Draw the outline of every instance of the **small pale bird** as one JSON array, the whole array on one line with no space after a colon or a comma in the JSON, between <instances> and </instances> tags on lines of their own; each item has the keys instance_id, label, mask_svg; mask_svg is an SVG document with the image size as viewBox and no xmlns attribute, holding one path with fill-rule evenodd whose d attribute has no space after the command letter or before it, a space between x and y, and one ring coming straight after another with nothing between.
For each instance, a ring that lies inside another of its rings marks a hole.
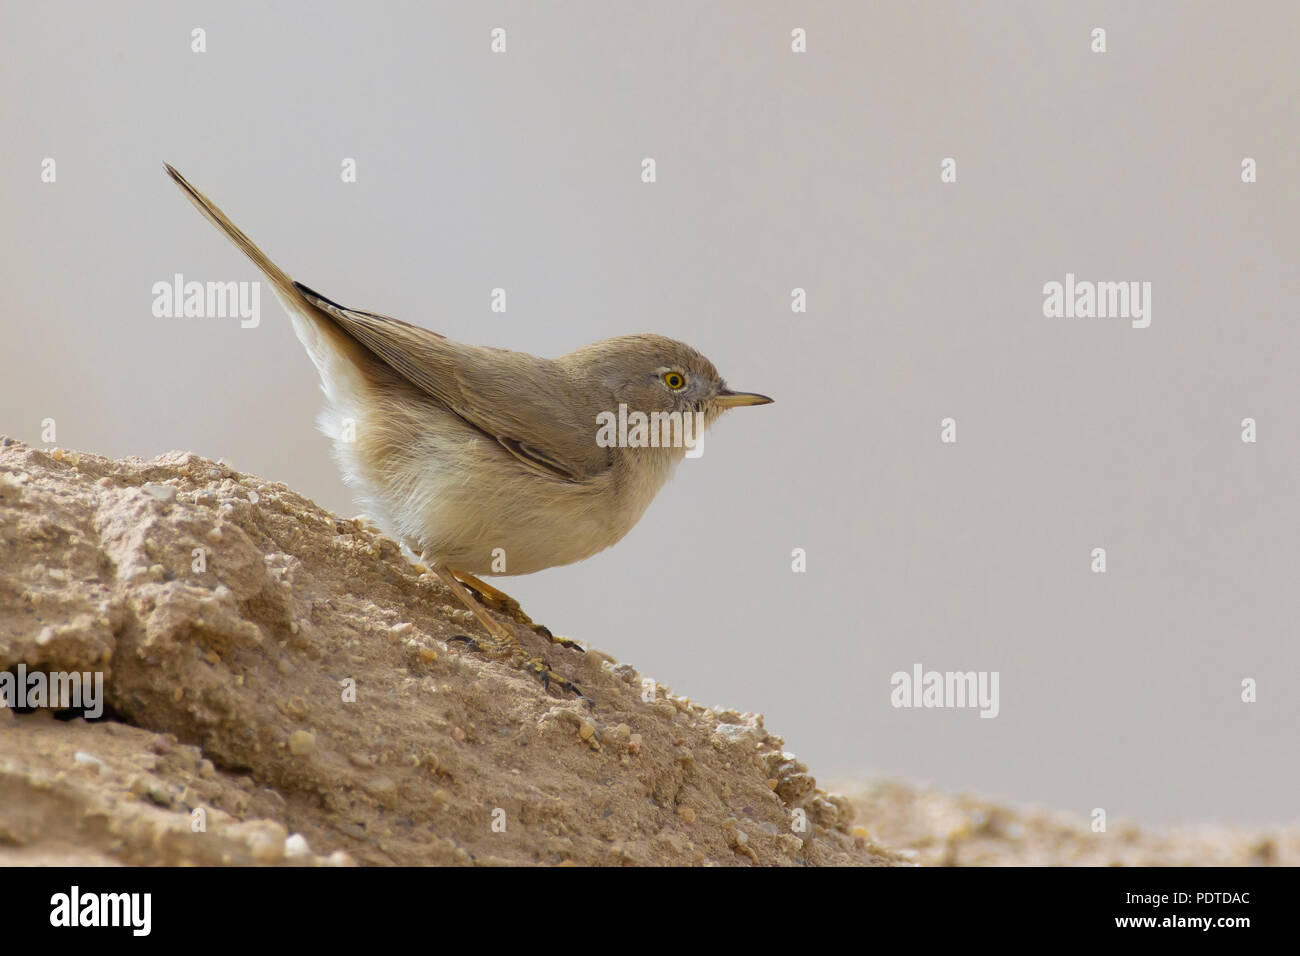
<instances>
[{"instance_id":1,"label":"small pale bird","mask_svg":"<svg viewBox=\"0 0 1300 956\"><path fill-rule=\"evenodd\" d=\"M346 481L382 530L408 546L475 615L497 646L540 679L580 694L541 659L529 656L510 629L487 612L480 599L528 623L515 601L474 576L481 574L525 574L582 560L616 543L634 526L688 451L684 443L637 448L598 440L600 423L624 406L630 411L691 414L706 427L729 408L770 403L766 396L729 389L712 363L689 345L650 333L605 339L552 360L514 351L463 344L397 319L343 307L295 281L271 261L228 217L169 164L165 169L195 205L265 273L319 373L328 406L319 419Z\"/></svg>"}]
</instances>

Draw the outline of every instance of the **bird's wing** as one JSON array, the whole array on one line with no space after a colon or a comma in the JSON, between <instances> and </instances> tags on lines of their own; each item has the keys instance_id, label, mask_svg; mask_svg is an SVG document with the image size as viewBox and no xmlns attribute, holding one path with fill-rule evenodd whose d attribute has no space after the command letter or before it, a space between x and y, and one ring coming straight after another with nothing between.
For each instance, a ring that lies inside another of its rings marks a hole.
<instances>
[{"instance_id":1,"label":"bird's wing","mask_svg":"<svg viewBox=\"0 0 1300 956\"><path fill-rule=\"evenodd\" d=\"M574 483L592 478L611 467L611 450L597 446L595 416L587 414L588 405L551 361L513 352L514 361L503 365L501 350L466 345L394 318L343 307L295 281L296 290L400 376L494 440L522 462L542 474Z\"/></svg>"}]
</instances>

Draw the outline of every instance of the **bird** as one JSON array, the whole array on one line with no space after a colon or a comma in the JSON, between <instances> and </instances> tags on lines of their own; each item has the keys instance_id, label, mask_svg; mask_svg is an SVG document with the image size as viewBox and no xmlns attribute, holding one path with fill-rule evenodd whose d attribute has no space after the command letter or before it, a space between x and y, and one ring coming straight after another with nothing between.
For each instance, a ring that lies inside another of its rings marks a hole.
<instances>
[{"instance_id":1,"label":"bird","mask_svg":"<svg viewBox=\"0 0 1300 956\"><path fill-rule=\"evenodd\" d=\"M630 334L599 341L552 359L511 350L466 344L395 318L343 306L291 278L171 164L164 169L194 205L264 273L319 375L327 404L318 421L346 482L380 530L402 543L460 600L486 630L491 647L543 681L584 697L577 685L553 671L544 659L529 654L509 627L486 612L485 604L520 617L519 604L477 575L524 574L581 561L615 544L631 530L702 433L728 409L771 403L769 396L730 389L713 363L690 345L657 334ZM626 433L628 420L643 426Z\"/></svg>"}]
</instances>

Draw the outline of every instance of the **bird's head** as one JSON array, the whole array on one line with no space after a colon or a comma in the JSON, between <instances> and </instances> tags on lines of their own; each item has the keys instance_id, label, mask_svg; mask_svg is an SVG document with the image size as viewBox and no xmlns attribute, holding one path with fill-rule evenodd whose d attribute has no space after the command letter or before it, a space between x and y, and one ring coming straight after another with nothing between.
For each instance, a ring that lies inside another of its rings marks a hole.
<instances>
[{"instance_id":1,"label":"bird's head","mask_svg":"<svg viewBox=\"0 0 1300 956\"><path fill-rule=\"evenodd\" d=\"M626 405L628 412L700 414L705 427L712 424L726 409L771 403L772 399L760 394L736 391L729 388L712 362L689 345L663 336L644 334L618 337L593 344L571 354L587 372L600 380L611 400L611 411L617 413L619 404Z\"/></svg>"}]
</instances>

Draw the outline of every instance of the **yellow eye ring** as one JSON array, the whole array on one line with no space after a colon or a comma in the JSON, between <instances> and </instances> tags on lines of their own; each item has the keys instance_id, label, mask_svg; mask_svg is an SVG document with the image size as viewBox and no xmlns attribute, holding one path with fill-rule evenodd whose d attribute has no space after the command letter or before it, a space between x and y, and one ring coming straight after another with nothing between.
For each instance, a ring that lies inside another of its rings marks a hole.
<instances>
[{"instance_id":1,"label":"yellow eye ring","mask_svg":"<svg viewBox=\"0 0 1300 956\"><path fill-rule=\"evenodd\" d=\"M663 379L666 386L672 390L679 390L685 387L686 381L685 377L679 372L671 371L664 374Z\"/></svg>"}]
</instances>

